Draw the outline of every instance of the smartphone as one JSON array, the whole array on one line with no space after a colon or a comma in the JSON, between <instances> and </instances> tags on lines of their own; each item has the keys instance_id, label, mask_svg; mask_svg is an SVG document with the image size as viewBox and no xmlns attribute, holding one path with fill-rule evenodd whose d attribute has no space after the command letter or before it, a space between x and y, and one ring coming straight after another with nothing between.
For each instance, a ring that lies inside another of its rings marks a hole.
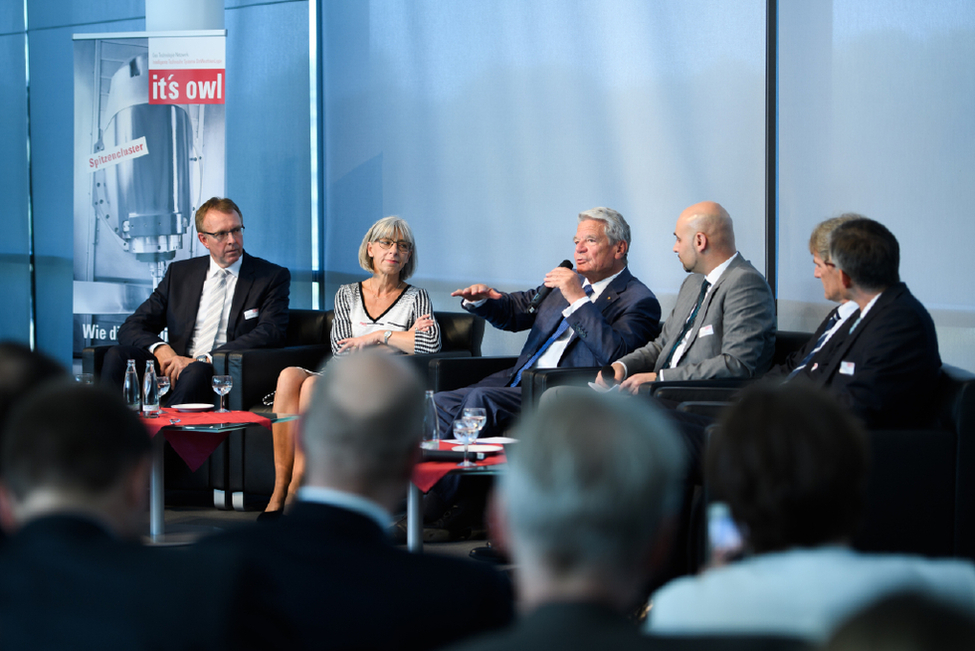
<instances>
[{"instance_id":1,"label":"smartphone","mask_svg":"<svg viewBox=\"0 0 975 651\"><path fill-rule=\"evenodd\" d=\"M708 507L708 564L712 566L722 565L739 558L744 555L744 541L740 531L733 519L728 504L721 502L713 502Z\"/></svg>"}]
</instances>

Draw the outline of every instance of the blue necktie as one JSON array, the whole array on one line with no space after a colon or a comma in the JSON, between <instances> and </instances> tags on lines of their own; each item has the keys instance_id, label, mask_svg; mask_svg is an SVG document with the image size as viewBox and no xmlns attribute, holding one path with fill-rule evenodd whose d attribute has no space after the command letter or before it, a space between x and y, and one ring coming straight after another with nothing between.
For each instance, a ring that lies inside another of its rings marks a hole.
<instances>
[{"instance_id":1,"label":"blue necktie","mask_svg":"<svg viewBox=\"0 0 975 651\"><path fill-rule=\"evenodd\" d=\"M790 380L800 373L808 364L816 353L824 346L831 331L839 320L839 308L836 308L830 318L824 331L817 340L816 344L812 350L806 356L796 368L787 376L786 381Z\"/></svg>"},{"instance_id":2,"label":"blue necktie","mask_svg":"<svg viewBox=\"0 0 975 651\"><path fill-rule=\"evenodd\" d=\"M554 332L530 358L519 368L512 381L507 385L510 387L515 387L519 385L522 374L525 370L531 368L541 356L565 331L569 325L567 318L564 317ZM585 285L583 289L587 297L591 297L593 290L591 285Z\"/></svg>"},{"instance_id":3,"label":"blue necktie","mask_svg":"<svg viewBox=\"0 0 975 651\"><path fill-rule=\"evenodd\" d=\"M697 302L694 308L686 320L680 334L677 338L664 363L660 368L662 369L669 368L670 362L681 343L692 326L699 310L703 303L705 297L711 284L705 279L702 284Z\"/></svg>"}]
</instances>

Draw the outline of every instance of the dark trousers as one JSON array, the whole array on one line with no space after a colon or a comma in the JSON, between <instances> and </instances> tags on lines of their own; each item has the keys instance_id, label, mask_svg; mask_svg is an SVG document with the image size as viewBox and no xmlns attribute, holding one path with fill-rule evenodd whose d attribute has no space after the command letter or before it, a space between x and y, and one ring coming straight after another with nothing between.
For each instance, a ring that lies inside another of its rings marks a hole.
<instances>
[{"instance_id":1,"label":"dark trousers","mask_svg":"<svg viewBox=\"0 0 975 651\"><path fill-rule=\"evenodd\" d=\"M460 389L435 393L435 397L440 425L441 439L453 438L452 427L453 421L462 417L464 407L484 407L487 418L485 425L479 434L480 438L502 435L518 416L521 408L521 387L501 387L510 371L506 370L490 376L480 382ZM481 509L491 482L487 481L471 481L472 477L462 478L457 475L450 475L440 480L431 490L434 496L433 501L441 507L427 515L426 519L437 519L436 511L441 511L449 505L459 502L477 502Z\"/></svg>"},{"instance_id":2,"label":"dark trousers","mask_svg":"<svg viewBox=\"0 0 975 651\"><path fill-rule=\"evenodd\" d=\"M205 403L216 404L217 397L211 386L213 371L212 365L201 362L193 362L182 371L178 380L161 402L165 405L172 405L190 403ZM116 345L106 352L101 372L101 382L121 392L127 365L127 360L134 359L139 379L140 394L146 361L155 361L154 356L147 350L132 346ZM155 372L159 373L159 368L157 363Z\"/></svg>"},{"instance_id":3,"label":"dark trousers","mask_svg":"<svg viewBox=\"0 0 975 651\"><path fill-rule=\"evenodd\" d=\"M494 376L490 376L480 383L452 391L437 392L434 396L439 415L441 439L453 438L452 428L453 421L461 418L464 408L484 408L487 418L485 425L479 434L481 438L502 435L518 416L521 408L521 387L498 386L488 383Z\"/></svg>"}]
</instances>

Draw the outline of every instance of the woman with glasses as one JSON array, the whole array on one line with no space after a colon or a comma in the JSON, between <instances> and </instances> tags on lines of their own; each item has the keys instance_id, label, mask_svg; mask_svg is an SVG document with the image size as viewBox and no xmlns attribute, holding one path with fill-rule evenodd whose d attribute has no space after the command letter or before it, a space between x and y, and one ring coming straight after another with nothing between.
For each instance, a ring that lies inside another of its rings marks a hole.
<instances>
[{"instance_id":1,"label":"woman with glasses","mask_svg":"<svg viewBox=\"0 0 975 651\"><path fill-rule=\"evenodd\" d=\"M359 263L362 268L372 273L371 277L360 282L341 286L335 295L331 340L332 354L340 356L371 348L395 354L420 354L438 352L441 345L439 326L433 317L432 303L426 291L406 283L416 267L416 248L412 232L406 221L396 216L389 216L378 221L366 232L359 249ZM265 513L280 514L299 486L304 469L304 459L294 444L295 421L274 423L272 427L275 465L275 487ZM312 393L317 373L298 367L288 367L279 374L272 411L285 414L304 413Z\"/></svg>"}]
</instances>

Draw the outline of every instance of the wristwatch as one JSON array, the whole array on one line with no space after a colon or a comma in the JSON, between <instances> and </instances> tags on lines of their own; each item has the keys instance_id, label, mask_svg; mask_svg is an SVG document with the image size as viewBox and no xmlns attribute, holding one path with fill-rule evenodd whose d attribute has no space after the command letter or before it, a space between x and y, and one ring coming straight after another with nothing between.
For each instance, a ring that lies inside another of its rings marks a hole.
<instances>
[{"instance_id":1,"label":"wristwatch","mask_svg":"<svg viewBox=\"0 0 975 651\"><path fill-rule=\"evenodd\" d=\"M392 330L388 330L384 332L383 343L383 344L388 346L388 341L391 335L392 335Z\"/></svg>"},{"instance_id":2,"label":"wristwatch","mask_svg":"<svg viewBox=\"0 0 975 651\"><path fill-rule=\"evenodd\" d=\"M212 364L212 356L208 353L204 353L199 355L195 359L195 361L200 362L209 363L207 364Z\"/></svg>"}]
</instances>

